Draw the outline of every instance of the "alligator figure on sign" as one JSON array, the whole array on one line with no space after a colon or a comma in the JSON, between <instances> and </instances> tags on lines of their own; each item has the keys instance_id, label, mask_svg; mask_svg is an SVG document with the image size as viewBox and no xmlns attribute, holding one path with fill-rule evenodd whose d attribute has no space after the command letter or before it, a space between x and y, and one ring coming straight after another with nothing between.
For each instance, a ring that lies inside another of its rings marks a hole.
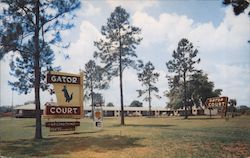
<instances>
[{"instance_id":1,"label":"alligator figure on sign","mask_svg":"<svg viewBox=\"0 0 250 158\"><path fill-rule=\"evenodd\" d=\"M73 99L73 94L72 92L70 96L69 94L66 86L65 84L64 87L62 90L64 94L64 96L66 100L64 101L69 102Z\"/></svg>"}]
</instances>

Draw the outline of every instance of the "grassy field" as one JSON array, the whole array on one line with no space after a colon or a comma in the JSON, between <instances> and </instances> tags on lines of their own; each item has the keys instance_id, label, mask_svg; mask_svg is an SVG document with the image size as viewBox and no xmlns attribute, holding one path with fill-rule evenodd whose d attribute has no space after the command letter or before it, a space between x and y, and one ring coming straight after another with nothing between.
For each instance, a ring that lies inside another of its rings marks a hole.
<instances>
[{"instance_id":1,"label":"grassy field","mask_svg":"<svg viewBox=\"0 0 250 158\"><path fill-rule=\"evenodd\" d=\"M11 157L38 157L65 158L69 157L98 158L145 158L190 157L212 158L221 157L246 157L250 156L250 116L243 116L232 119L226 119L216 118L210 119L206 117L190 117L187 121L179 117L157 118L125 118L126 126L119 126L119 118L104 118L104 128L100 130L93 127L93 122L89 119L81 119L81 126L74 132L49 132L49 128L43 127L43 135L44 139L40 141L33 141L35 120L31 119L0 118L0 156ZM43 124L47 121L48 120L43 120Z\"/></svg>"}]
</instances>

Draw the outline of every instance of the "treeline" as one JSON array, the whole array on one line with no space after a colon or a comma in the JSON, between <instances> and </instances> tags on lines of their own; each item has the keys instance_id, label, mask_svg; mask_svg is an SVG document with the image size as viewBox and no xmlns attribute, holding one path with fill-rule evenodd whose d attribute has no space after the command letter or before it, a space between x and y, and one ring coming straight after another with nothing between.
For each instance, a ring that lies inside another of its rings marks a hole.
<instances>
[{"instance_id":1,"label":"treeline","mask_svg":"<svg viewBox=\"0 0 250 158\"><path fill-rule=\"evenodd\" d=\"M0 106L0 113L5 113L12 112L13 111L13 107L11 106Z\"/></svg>"},{"instance_id":2,"label":"treeline","mask_svg":"<svg viewBox=\"0 0 250 158\"><path fill-rule=\"evenodd\" d=\"M250 115L250 107L249 107L245 105L241 105L237 107L236 108L236 112L242 115Z\"/></svg>"}]
</instances>

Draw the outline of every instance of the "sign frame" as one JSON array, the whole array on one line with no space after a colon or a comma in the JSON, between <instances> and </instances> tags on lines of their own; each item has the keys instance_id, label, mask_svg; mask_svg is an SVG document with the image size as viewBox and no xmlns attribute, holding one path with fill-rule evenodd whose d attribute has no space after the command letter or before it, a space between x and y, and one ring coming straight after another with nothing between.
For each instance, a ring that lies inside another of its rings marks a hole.
<instances>
[{"instance_id":1,"label":"sign frame","mask_svg":"<svg viewBox=\"0 0 250 158\"><path fill-rule=\"evenodd\" d=\"M73 85L77 88L79 89L78 97L79 97L77 101L80 104L78 105L73 104L65 105L61 105L57 103L55 104L57 105L53 106L49 105L45 106L44 118L48 118L48 119L52 118L57 119L57 118L76 119L80 119L84 117L83 106L83 84L84 74L82 70L80 73L81 74L74 74L70 73L60 72L50 71L52 72L48 72L46 76L47 83L52 83L54 87L55 86L58 86ZM56 114L48 113L48 110L55 107L66 108L77 108L79 112L76 114ZM56 78L60 78L62 79L51 79L54 75L55 77ZM56 91L56 96L58 101L59 100L58 96Z\"/></svg>"},{"instance_id":2,"label":"sign frame","mask_svg":"<svg viewBox=\"0 0 250 158\"><path fill-rule=\"evenodd\" d=\"M102 107L95 107L94 110L94 126L97 128L102 128L103 126L103 111Z\"/></svg>"},{"instance_id":3,"label":"sign frame","mask_svg":"<svg viewBox=\"0 0 250 158\"><path fill-rule=\"evenodd\" d=\"M208 108L210 111L210 119L211 117L211 110L214 108L221 109L221 112L218 113L221 113L221 117L222 117L226 116L228 104L228 97L224 96L221 97L217 97L209 98L208 97L205 103L207 109Z\"/></svg>"}]
</instances>

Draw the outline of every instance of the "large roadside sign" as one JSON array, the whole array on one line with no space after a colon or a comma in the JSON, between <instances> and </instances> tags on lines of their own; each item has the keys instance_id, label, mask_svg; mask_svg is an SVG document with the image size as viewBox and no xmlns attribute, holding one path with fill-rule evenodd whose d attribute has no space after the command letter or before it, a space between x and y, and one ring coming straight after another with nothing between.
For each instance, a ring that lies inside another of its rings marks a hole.
<instances>
[{"instance_id":1,"label":"large roadside sign","mask_svg":"<svg viewBox=\"0 0 250 158\"><path fill-rule=\"evenodd\" d=\"M227 107L228 103L228 97L215 97L211 98L207 98L207 99L205 103L205 105L209 108L223 107Z\"/></svg>"},{"instance_id":2,"label":"large roadside sign","mask_svg":"<svg viewBox=\"0 0 250 158\"><path fill-rule=\"evenodd\" d=\"M83 116L83 73L77 74L66 73L60 72L49 72L47 75L47 83L52 83L57 100L57 101L56 105L51 105L47 104L45 111L45 118L82 118Z\"/></svg>"},{"instance_id":3,"label":"large roadside sign","mask_svg":"<svg viewBox=\"0 0 250 158\"><path fill-rule=\"evenodd\" d=\"M206 107L210 110L210 118L211 116L211 109L217 108L221 110L220 113L221 113L221 117L222 117L226 116L228 101L228 97L224 97L226 96L222 97L218 97L208 98L207 99L205 103Z\"/></svg>"}]
</instances>

